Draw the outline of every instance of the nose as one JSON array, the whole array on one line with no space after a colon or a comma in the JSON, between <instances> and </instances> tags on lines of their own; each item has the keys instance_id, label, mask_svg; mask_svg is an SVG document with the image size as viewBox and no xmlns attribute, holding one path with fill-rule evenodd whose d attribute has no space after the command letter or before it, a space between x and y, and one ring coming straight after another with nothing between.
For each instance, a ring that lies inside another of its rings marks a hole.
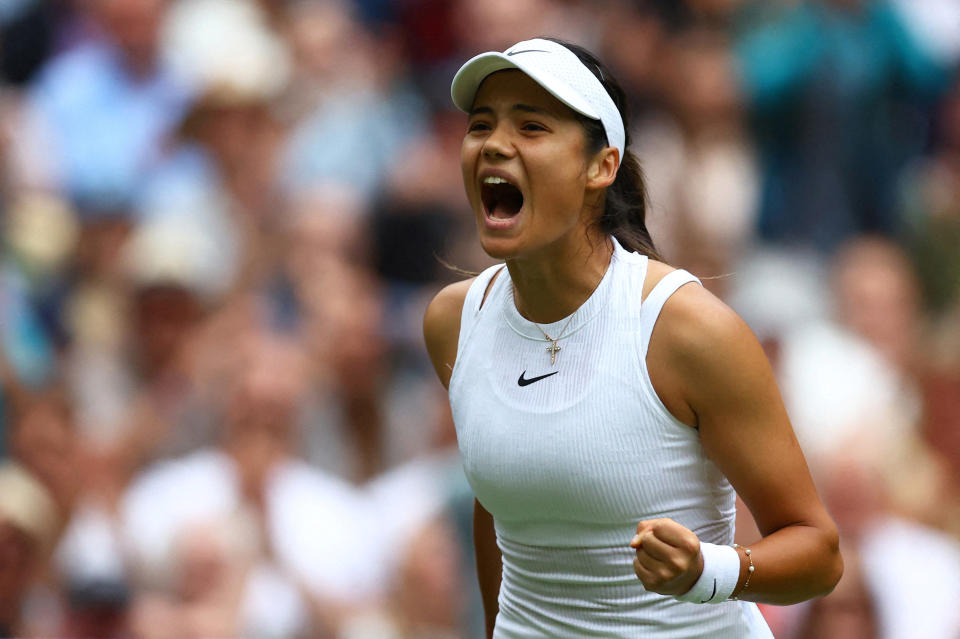
<instances>
[{"instance_id":1,"label":"nose","mask_svg":"<svg viewBox=\"0 0 960 639\"><path fill-rule=\"evenodd\" d=\"M482 150L483 156L487 159L507 158L512 157L514 150L507 134L503 126L495 126L485 140Z\"/></svg>"}]
</instances>

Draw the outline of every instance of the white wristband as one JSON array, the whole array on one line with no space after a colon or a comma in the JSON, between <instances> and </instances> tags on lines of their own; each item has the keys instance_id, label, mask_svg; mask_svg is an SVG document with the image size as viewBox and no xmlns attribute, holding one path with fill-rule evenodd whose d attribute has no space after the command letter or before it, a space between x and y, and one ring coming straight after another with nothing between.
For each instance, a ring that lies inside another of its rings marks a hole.
<instances>
[{"instance_id":1,"label":"white wristband","mask_svg":"<svg viewBox=\"0 0 960 639\"><path fill-rule=\"evenodd\" d=\"M741 563L739 554L733 547L724 545L717 545L701 541L700 550L703 557L703 571L700 577L690 590L682 595L674 596L680 601L696 603L720 603L727 600L735 589L739 579Z\"/></svg>"}]
</instances>

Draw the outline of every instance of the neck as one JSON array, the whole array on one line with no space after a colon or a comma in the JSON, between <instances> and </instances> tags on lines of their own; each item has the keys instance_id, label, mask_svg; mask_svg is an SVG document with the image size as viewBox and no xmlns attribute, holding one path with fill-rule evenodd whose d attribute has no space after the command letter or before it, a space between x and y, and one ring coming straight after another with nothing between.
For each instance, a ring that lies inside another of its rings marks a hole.
<instances>
[{"instance_id":1,"label":"neck","mask_svg":"<svg viewBox=\"0 0 960 639\"><path fill-rule=\"evenodd\" d=\"M558 321L576 311L590 296L600 283L612 257L613 245L609 237L590 234L587 242L580 242L573 246L548 247L537 255L507 259L506 264L513 282L515 302L518 310L523 317L537 323L550 323Z\"/></svg>"}]
</instances>

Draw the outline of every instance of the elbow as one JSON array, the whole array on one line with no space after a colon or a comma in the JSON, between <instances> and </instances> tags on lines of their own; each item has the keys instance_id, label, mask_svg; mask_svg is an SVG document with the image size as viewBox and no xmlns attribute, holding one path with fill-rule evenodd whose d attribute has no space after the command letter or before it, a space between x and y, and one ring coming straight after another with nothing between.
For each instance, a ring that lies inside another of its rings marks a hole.
<instances>
[{"instance_id":1,"label":"elbow","mask_svg":"<svg viewBox=\"0 0 960 639\"><path fill-rule=\"evenodd\" d=\"M825 584L820 596L825 596L830 594L839 582L844 572L844 564L842 556L838 549L831 558L831 562L827 572Z\"/></svg>"},{"instance_id":2,"label":"elbow","mask_svg":"<svg viewBox=\"0 0 960 639\"><path fill-rule=\"evenodd\" d=\"M824 578L821 590L817 596L825 596L831 593L839 582L844 572L844 563L840 548L839 534L835 526L831 523L830 527L824 532L825 557L823 574Z\"/></svg>"}]
</instances>

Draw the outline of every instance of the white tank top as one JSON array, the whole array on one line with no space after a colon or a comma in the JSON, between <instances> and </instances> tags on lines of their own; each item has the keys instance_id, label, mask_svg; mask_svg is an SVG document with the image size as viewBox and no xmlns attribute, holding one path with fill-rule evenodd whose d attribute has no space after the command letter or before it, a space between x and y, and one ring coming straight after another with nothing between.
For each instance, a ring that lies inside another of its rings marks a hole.
<instances>
[{"instance_id":1,"label":"white tank top","mask_svg":"<svg viewBox=\"0 0 960 639\"><path fill-rule=\"evenodd\" d=\"M668 516L694 531L702 541L731 545L734 532L735 495L731 486L703 451L697 431L674 418L663 405L650 382L645 359L652 330L666 299L682 285L699 281L682 269L666 275L640 304L648 258L626 251L616 243L610 265L594 293L570 317L540 327L560 343L554 366L543 333L516 310L509 272L499 264L483 272L468 290L463 309L457 356L450 383L450 399L465 470L478 501L493 515L503 566L495 639L558 637L755 638L772 636L754 604L735 600L717 604L694 604L646 591L632 569L635 551L628 546L639 520ZM499 271L485 302L481 303L490 279Z\"/></svg>"}]
</instances>

